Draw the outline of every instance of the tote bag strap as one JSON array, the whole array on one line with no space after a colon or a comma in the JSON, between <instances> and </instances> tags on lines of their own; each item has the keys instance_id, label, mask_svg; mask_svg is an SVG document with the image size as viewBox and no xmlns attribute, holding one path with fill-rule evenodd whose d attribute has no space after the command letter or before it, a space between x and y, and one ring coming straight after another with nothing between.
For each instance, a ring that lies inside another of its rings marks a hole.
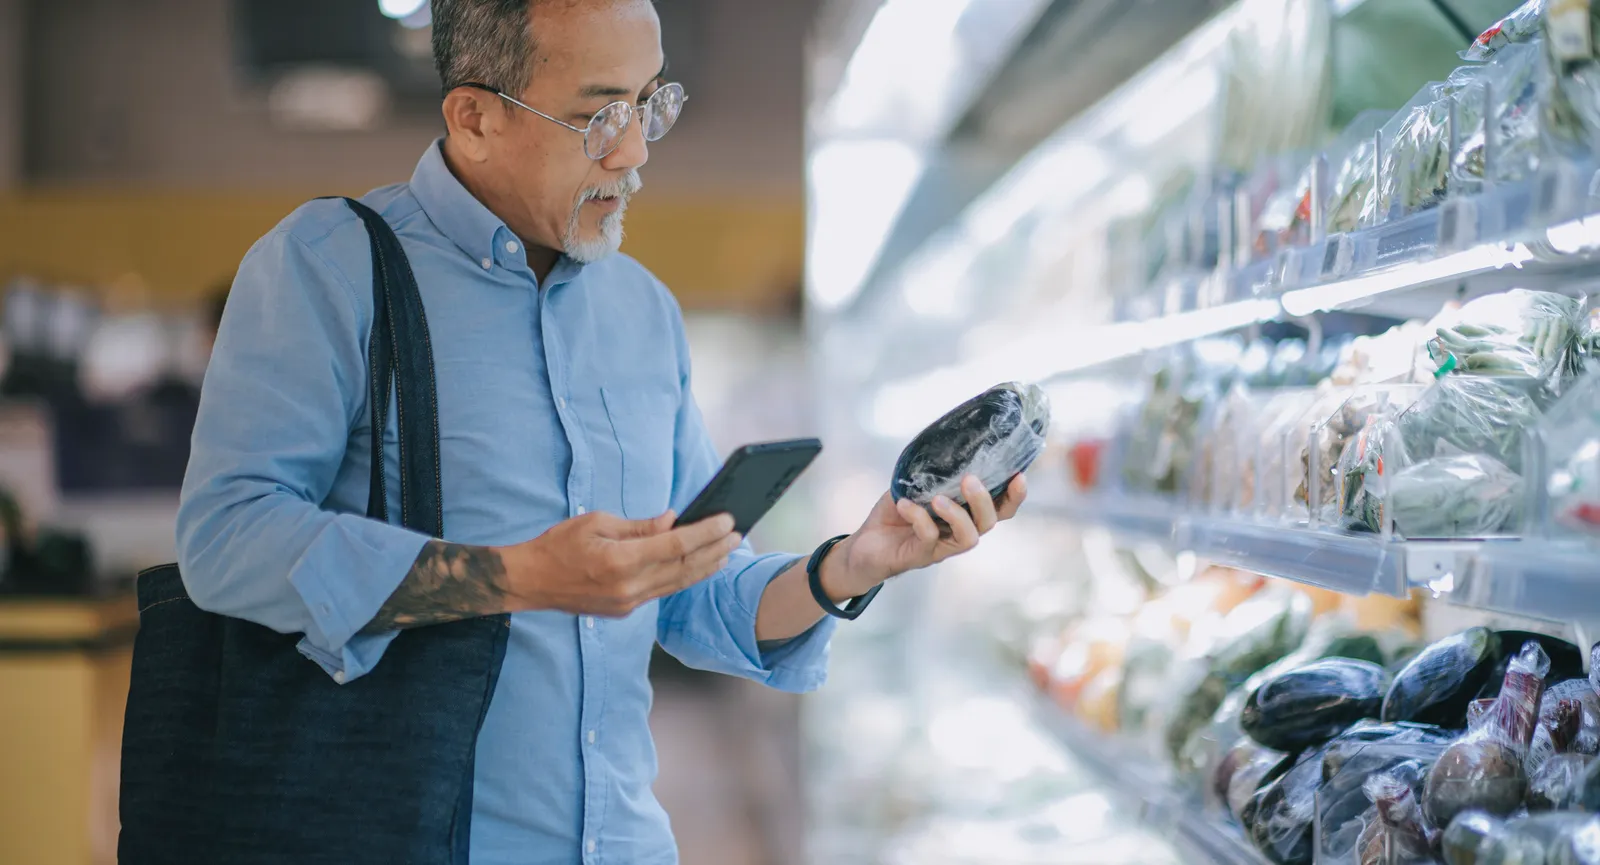
<instances>
[{"instance_id":1,"label":"tote bag strap","mask_svg":"<svg viewBox=\"0 0 1600 865\"><path fill-rule=\"evenodd\" d=\"M351 198L342 199L363 220L369 234L372 256L374 315L369 345L369 402L371 409L371 469L367 516L387 523L389 514L383 440L392 389L395 396L399 436L401 522L406 527L434 538L443 534L437 394L429 331L417 283L397 236L387 222L373 209Z\"/></svg>"}]
</instances>

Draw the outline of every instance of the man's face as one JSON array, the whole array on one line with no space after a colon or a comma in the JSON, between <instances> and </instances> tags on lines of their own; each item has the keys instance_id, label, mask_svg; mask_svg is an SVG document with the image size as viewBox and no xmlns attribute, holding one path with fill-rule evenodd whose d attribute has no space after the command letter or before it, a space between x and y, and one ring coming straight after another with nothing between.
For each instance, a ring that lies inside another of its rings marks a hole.
<instances>
[{"instance_id":1,"label":"man's face","mask_svg":"<svg viewBox=\"0 0 1600 865\"><path fill-rule=\"evenodd\" d=\"M501 187L495 196L516 212L502 215L527 242L562 252L587 263L617 250L622 240L622 221L628 198L641 187L637 171L648 159L640 118L633 120L617 148L603 159L591 160L585 152L583 135L503 101L499 109L511 114L489 141L489 181ZM579 2L534 3L531 23L537 47L530 84L514 97L529 106L578 128L585 128L597 111L616 100L640 105L657 86L664 63L658 18L649 0L583 0Z\"/></svg>"}]
</instances>

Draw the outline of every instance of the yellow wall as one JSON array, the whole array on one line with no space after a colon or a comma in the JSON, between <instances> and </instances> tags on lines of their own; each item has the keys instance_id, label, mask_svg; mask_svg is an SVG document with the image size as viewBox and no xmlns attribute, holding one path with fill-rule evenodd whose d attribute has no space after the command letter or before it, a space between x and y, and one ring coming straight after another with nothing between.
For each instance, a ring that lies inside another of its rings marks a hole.
<instances>
[{"instance_id":1,"label":"yellow wall","mask_svg":"<svg viewBox=\"0 0 1600 865\"><path fill-rule=\"evenodd\" d=\"M255 193L90 192L46 191L0 196L0 277L25 274L53 281L94 287L143 283L155 302L191 300L229 275L254 240L310 195ZM773 199L738 202L651 197L648 193L629 208L625 250L656 272L689 308L758 308L798 283L803 259L804 205L798 200ZM137 290L125 301L139 302Z\"/></svg>"}]
</instances>

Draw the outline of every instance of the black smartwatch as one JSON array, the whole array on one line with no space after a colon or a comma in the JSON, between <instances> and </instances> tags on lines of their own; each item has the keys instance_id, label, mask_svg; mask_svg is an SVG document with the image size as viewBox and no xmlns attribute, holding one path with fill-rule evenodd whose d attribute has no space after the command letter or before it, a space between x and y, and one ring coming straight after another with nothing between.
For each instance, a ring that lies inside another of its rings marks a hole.
<instances>
[{"instance_id":1,"label":"black smartwatch","mask_svg":"<svg viewBox=\"0 0 1600 865\"><path fill-rule=\"evenodd\" d=\"M821 583L820 568L827 554L839 543L850 536L842 535L828 540L818 547L809 560L806 566L809 587L815 601L828 615L847 620L853 620L859 617L880 590L883 584L877 585L864 594L851 599L842 609L836 605L824 590Z\"/></svg>"}]
</instances>

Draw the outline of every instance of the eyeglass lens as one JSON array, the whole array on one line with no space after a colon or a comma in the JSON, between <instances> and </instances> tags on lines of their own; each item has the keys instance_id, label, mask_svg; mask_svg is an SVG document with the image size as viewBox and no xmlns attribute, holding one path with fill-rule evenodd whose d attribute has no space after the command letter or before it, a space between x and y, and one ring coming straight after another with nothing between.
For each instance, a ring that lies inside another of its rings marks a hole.
<instances>
[{"instance_id":1,"label":"eyeglass lens","mask_svg":"<svg viewBox=\"0 0 1600 865\"><path fill-rule=\"evenodd\" d=\"M684 99L683 89L678 83L668 83L656 90L644 104L636 109L627 103L618 102L608 105L594 116L585 137L585 152L591 159L602 159L616 149L627 130L636 111L640 114L645 139L652 142L660 139L672 128L681 112Z\"/></svg>"}]
</instances>

